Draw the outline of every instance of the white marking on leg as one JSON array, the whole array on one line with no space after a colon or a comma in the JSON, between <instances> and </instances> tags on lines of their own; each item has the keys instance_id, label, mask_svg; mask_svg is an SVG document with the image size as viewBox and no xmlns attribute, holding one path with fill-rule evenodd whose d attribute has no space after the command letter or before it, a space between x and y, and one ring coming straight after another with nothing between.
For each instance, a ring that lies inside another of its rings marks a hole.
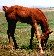
<instances>
[{"instance_id":1,"label":"white marking on leg","mask_svg":"<svg viewBox=\"0 0 54 56\"><path fill-rule=\"evenodd\" d=\"M43 55L44 52L41 45L41 40L40 36L41 36L38 25L37 24L36 22L35 25L35 26L37 38L39 42L40 53L42 53Z\"/></svg>"},{"instance_id":2,"label":"white marking on leg","mask_svg":"<svg viewBox=\"0 0 54 56\"><path fill-rule=\"evenodd\" d=\"M39 43L40 53L44 54L44 52L41 46L41 40L39 40Z\"/></svg>"}]
</instances>

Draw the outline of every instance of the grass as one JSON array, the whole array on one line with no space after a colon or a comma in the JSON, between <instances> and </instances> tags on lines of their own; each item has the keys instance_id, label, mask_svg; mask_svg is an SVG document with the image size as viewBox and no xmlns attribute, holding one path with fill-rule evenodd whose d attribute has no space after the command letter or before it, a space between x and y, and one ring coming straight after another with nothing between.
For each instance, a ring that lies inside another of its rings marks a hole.
<instances>
[{"instance_id":1,"label":"grass","mask_svg":"<svg viewBox=\"0 0 54 56\"><path fill-rule=\"evenodd\" d=\"M7 49L2 49L4 48L0 49L0 56L36 56L38 52L36 48L37 48L38 44L38 42L36 38L34 36L33 43L33 50L30 50L29 47L31 34L30 32L31 30L31 26L25 23L21 23L19 22L15 25L17 25L16 28L15 32L15 36L18 46L19 44L19 49L15 50ZM0 45L3 45L4 46L8 44L7 31L8 24L4 15L4 13L0 12ZM46 52L45 56L53 56L54 54L53 55L54 51L54 32L51 34L50 35L48 42L47 49L46 47L45 54ZM54 31L54 12L50 11L52 12L45 12L46 17L47 16L50 29ZM20 50L20 48L21 48L21 49ZM9 54L8 55L8 53L9 53Z\"/></svg>"},{"instance_id":2,"label":"grass","mask_svg":"<svg viewBox=\"0 0 54 56\"><path fill-rule=\"evenodd\" d=\"M52 12L47 12L45 13L48 19L49 27L53 32L51 35L50 33L50 38L48 39L53 40L54 40L54 17L53 18L54 14L54 11L50 11Z\"/></svg>"}]
</instances>

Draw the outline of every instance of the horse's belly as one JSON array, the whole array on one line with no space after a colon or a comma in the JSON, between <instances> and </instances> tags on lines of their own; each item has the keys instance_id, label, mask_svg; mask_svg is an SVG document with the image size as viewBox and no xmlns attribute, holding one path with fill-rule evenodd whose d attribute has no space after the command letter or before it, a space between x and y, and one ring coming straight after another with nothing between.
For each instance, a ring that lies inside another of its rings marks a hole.
<instances>
[{"instance_id":1,"label":"horse's belly","mask_svg":"<svg viewBox=\"0 0 54 56\"><path fill-rule=\"evenodd\" d=\"M32 19L29 17L26 18L22 17L24 18L19 18L18 22L19 21L23 23L31 24L32 23Z\"/></svg>"}]
</instances>

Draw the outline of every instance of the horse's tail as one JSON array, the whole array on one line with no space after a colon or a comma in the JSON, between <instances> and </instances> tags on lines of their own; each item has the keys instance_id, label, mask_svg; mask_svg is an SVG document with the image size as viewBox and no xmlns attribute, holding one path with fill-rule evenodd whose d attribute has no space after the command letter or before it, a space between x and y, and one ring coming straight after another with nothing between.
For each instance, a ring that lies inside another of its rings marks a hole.
<instances>
[{"instance_id":1,"label":"horse's tail","mask_svg":"<svg viewBox=\"0 0 54 56\"><path fill-rule=\"evenodd\" d=\"M8 10L8 7L7 6L3 6L3 11L7 12L6 11Z\"/></svg>"}]
</instances>

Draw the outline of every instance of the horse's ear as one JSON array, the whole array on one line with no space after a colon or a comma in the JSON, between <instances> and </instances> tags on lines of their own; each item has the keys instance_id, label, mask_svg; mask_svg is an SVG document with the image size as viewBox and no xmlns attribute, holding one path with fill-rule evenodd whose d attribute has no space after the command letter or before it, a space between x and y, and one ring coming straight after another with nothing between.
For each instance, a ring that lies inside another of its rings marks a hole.
<instances>
[{"instance_id":1,"label":"horse's ear","mask_svg":"<svg viewBox=\"0 0 54 56\"><path fill-rule=\"evenodd\" d=\"M51 31L47 31L46 35L48 35L52 33L54 31L49 30Z\"/></svg>"},{"instance_id":2,"label":"horse's ear","mask_svg":"<svg viewBox=\"0 0 54 56\"><path fill-rule=\"evenodd\" d=\"M54 31L50 31L49 34L50 34Z\"/></svg>"},{"instance_id":3,"label":"horse's ear","mask_svg":"<svg viewBox=\"0 0 54 56\"><path fill-rule=\"evenodd\" d=\"M8 10L8 7L7 6L3 6L3 11L7 12L6 11Z\"/></svg>"}]
</instances>

